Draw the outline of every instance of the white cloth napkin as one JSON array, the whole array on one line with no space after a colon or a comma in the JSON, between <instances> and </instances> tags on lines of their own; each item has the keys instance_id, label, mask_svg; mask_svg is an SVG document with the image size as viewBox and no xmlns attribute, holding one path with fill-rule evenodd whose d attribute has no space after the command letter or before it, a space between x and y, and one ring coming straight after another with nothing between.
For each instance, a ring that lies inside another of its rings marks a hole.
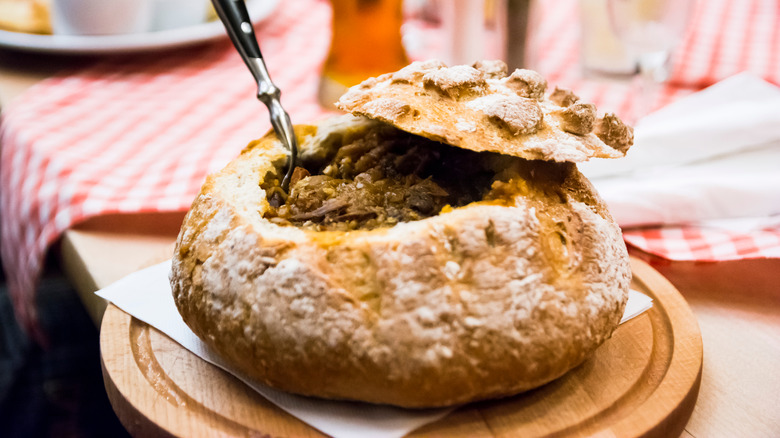
<instances>
[{"instance_id":1,"label":"white cloth napkin","mask_svg":"<svg viewBox=\"0 0 780 438\"><path fill-rule=\"evenodd\" d=\"M596 160L580 165L580 169L592 182L609 206L611 212L621 226L670 224L739 217L764 217L780 214L780 88L747 73L741 73L671 104L640 120L635 130L635 144L625 158L617 160Z\"/></svg>"},{"instance_id":2,"label":"white cloth napkin","mask_svg":"<svg viewBox=\"0 0 780 438\"><path fill-rule=\"evenodd\" d=\"M455 408L420 410L410 410L364 403L331 401L300 396L278 391L258 383L234 369L209 349L184 323L175 307L168 277L172 268L169 260L129 275L95 293L129 314L166 334L185 348L206 361L219 367L235 376L282 409L324 433L339 438L360 438L364 437L391 438L401 437L422 425L438 420ZM621 324L652 307L652 299L636 291L631 291Z\"/></svg>"}]
</instances>

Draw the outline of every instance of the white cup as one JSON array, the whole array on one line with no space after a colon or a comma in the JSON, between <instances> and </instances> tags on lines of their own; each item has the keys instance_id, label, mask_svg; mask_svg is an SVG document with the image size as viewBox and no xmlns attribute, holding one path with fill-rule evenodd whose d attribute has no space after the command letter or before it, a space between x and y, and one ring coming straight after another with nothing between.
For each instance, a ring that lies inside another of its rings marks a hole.
<instances>
[{"instance_id":1,"label":"white cup","mask_svg":"<svg viewBox=\"0 0 780 438\"><path fill-rule=\"evenodd\" d=\"M52 26L54 34L67 35L105 35L149 32L153 17L152 0L52 0Z\"/></svg>"},{"instance_id":2,"label":"white cup","mask_svg":"<svg viewBox=\"0 0 780 438\"><path fill-rule=\"evenodd\" d=\"M155 31L179 28L196 25L204 22L207 19L209 0L152 0L153 6L153 17L151 25L151 30Z\"/></svg>"}]
</instances>

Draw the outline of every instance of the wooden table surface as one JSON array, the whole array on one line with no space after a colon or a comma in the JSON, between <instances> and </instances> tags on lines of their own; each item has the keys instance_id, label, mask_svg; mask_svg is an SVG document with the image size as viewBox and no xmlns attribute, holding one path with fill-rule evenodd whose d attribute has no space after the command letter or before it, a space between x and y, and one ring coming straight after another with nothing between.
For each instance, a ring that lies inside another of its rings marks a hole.
<instances>
[{"instance_id":1,"label":"wooden table surface","mask_svg":"<svg viewBox=\"0 0 780 438\"><path fill-rule=\"evenodd\" d=\"M693 309L700 326L704 347L704 360L701 388L696 406L683 436L688 437L780 437L780 287L777 280L780 276L780 259L710 263L677 262L653 265L677 287ZM170 253L183 213L109 216L90 220L65 232L60 247L62 264L93 318L98 322L106 305L92 293L121 277ZM32 55L0 50L0 105L5 106L30 86L63 68L68 68L93 62L90 58L40 58Z\"/></svg>"}]
</instances>

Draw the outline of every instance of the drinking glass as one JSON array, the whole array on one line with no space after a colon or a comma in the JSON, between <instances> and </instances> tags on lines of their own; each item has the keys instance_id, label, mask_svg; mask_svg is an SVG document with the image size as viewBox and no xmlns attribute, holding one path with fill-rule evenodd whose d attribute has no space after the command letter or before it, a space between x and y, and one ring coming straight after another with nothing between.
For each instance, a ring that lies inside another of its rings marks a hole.
<instances>
[{"instance_id":1,"label":"drinking glass","mask_svg":"<svg viewBox=\"0 0 780 438\"><path fill-rule=\"evenodd\" d=\"M640 85L639 104L636 108L635 119L646 115L655 99L658 86L669 77L668 63L672 49L683 36L693 8L694 0L608 0L607 6L610 24L614 32L636 58L639 65Z\"/></svg>"},{"instance_id":2,"label":"drinking glass","mask_svg":"<svg viewBox=\"0 0 780 438\"><path fill-rule=\"evenodd\" d=\"M330 0L333 11L332 22L332 37L329 52L322 71L318 99L325 108L334 109L334 104L347 89L370 77L398 70L407 65L409 61L401 37L401 27L403 23L402 0Z\"/></svg>"}]
</instances>

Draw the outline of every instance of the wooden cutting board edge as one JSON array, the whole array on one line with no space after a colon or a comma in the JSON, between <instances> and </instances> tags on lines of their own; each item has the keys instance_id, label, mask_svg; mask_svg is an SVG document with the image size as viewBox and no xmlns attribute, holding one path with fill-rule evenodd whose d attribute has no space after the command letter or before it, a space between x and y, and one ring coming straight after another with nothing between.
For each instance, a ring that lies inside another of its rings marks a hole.
<instances>
[{"instance_id":1,"label":"wooden cutting board edge","mask_svg":"<svg viewBox=\"0 0 780 438\"><path fill-rule=\"evenodd\" d=\"M631 256L633 281L647 291L664 294L663 299L654 299L654 308L659 308L664 311L650 313L657 317L662 313L665 317L663 323L672 333L671 339L674 344L669 347L673 353L665 375L675 375L675 380L665 379L639 409L637 418L625 418L612 427L617 436L628 436L633 433L640 437L669 437L678 435L682 432L695 407L701 382L703 359L703 346L701 334L695 315L684 298L668 280L646 263ZM674 409L668 411L667 405L675 405Z\"/></svg>"},{"instance_id":2,"label":"wooden cutting board edge","mask_svg":"<svg viewBox=\"0 0 780 438\"><path fill-rule=\"evenodd\" d=\"M679 435L690 417L696 402L701 378L703 352L700 332L694 315L685 300L668 281L645 262L632 258L631 262L634 275L634 286L654 297L654 309L646 314L652 319L653 330L668 330L666 345L654 346L653 354L670 356L664 368L645 370L650 378L659 379L659 384L647 398L634 402L636 408L628 415L614 413L610 419L615 421L607 428L602 427L608 413L579 423L576 429L558 431L555 436L575 436L666 437ZM263 432L246 427L207 409L183 393L177 394L170 389L178 386L164 384L166 376L159 376L158 387L151 385L129 385L129 382L149 382L148 373L156 373L154 369L141 370L134 356L144 349L136 349L135 353L128 354L126 344L108 341L102 333L126 333L125 340L135 336L140 343L139 333L157 331L109 304L101 330L101 352L104 380L109 398L120 420L133 436L270 436ZM321 436L321 434L280 409L278 422L297 436ZM487 425L481 432L495 436L499 435ZM424 427L425 432L434 432L435 423ZM440 421L446 423L461 410ZM151 364L155 362L155 357L147 357ZM619 412L619 406L607 408Z\"/></svg>"}]
</instances>

